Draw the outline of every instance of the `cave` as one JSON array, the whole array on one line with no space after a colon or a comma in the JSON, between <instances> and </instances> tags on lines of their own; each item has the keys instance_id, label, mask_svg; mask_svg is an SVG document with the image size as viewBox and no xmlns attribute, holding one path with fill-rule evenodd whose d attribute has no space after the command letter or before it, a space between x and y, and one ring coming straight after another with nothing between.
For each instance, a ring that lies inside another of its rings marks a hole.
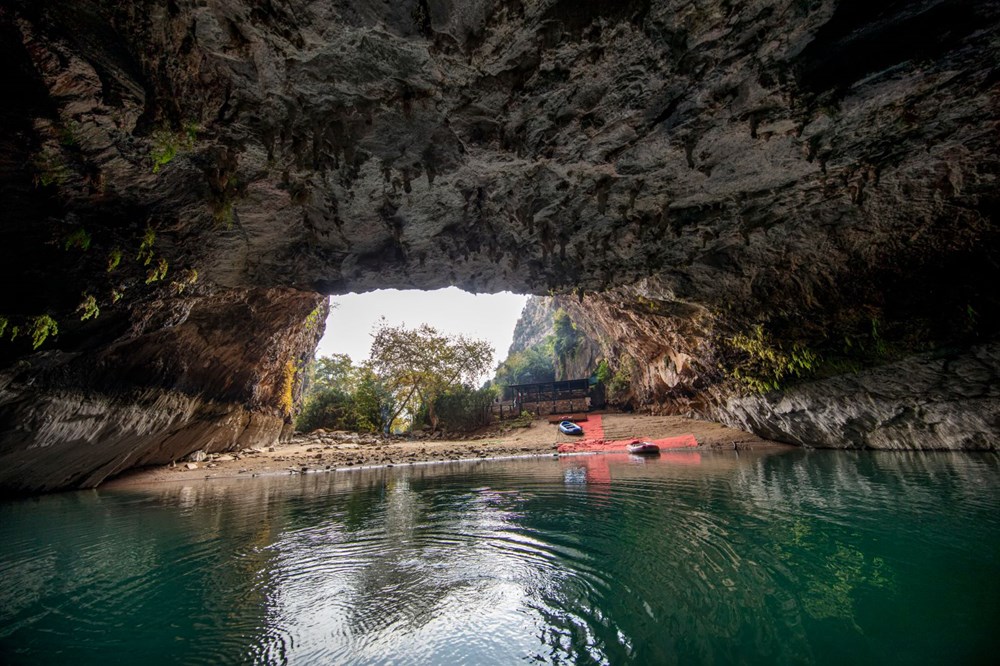
<instances>
[{"instance_id":1,"label":"cave","mask_svg":"<svg viewBox=\"0 0 1000 666\"><path fill-rule=\"evenodd\" d=\"M813 447L996 450L1000 419L1000 249L997 216L1000 206L1000 3L969 0L758 2L525 3L511 0L310 3L303 0L11 1L0 6L5 101L0 106L0 242L4 288L0 313L0 490L17 493L93 486L134 466L168 463L198 449L221 451L288 436L301 370L322 335L329 295L386 288L508 291L552 296L610 357L632 365L628 401L633 408L711 418L773 439Z\"/></svg>"}]
</instances>

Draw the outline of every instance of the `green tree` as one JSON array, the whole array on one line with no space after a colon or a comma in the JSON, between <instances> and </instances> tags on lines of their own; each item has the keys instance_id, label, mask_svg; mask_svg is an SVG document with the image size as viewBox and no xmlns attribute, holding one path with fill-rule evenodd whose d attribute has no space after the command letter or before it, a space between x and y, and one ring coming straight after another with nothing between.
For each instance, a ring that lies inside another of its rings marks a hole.
<instances>
[{"instance_id":1,"label":"green tree","mask_svg":"<svg viewBox=\"0 0 1000 666\"><path fill-rule=\"evenodd\" d=\"M557 365L565 378L566 365L570 357L578 348L583 337L564 309L558 309L553 317L554 336L553 349Z\"/></svg>"},{"instance_id":2,"label":"green tree","mask_svg":"<svg viewBox=\"0 0 1000 666\"><path fill-rule=\"evenodd\" d=\"M468 431L489 424L491 407L498 393L498 388L488 385L478 389L467 386L452 387L438 397L433 405L441 423L447 430ZM425 404L414 420L415 425L427 420L429 410Z\"/></svg>"},{"instance_id":3,"label":"green tree","mask_svg":"<svg viewBox=\"0 0 1000 666\"><path fill-rule=\"evenodd\" d=\"M374 371L370 364L366 363L358 369L354 393L354 406L357 426L359 430L380 432L388 430L391 426L390 416L395 410L395 401L394 397Z\"/></svg>"},{"instance_id":4,"label":"green tree","mask_svg":"<svg viewBox=\"0 0 1000 666\"><path fill-rule=\"evenodd\" d=\"M395 401L388 420L391 425L405 412L413 416L419 412L421 405L426 405L431 427L438 428L438 418L435 406L437 399L449 389L463 385L470 386L491 367L493 356L492 349L487 341L447 335L426 324L410 330L402 326L391 326L383 319L374 332L371 350L372 367Z\"/></svg>"},{"instance_id":5,"label":"green tree","mask_svg":"<svg viewBox=\"0 0 1000 666\"><path fill-rule=\"evenodd\" d=\"M321 428L370 432L383 430L387 424L385 415L393 408L392 396L387 392L369 364L355 365L347 354L336 354L317 358L311 365L304 394L303 408L296 422L296 428L305 431Z\"/></svg>"},{"instance_id":6,"label":"green tree","mask_svg":"<svg viewBox=\"0 0 1000 666\"><path fill-rule=\"evenodd\" d=\"M553 349L554 336L548 336L545 341L521 351L509 355L507 359L498 365L495 377L495 383L502 385L507 385L555 381L556 372Z\"/></svg>"},{"instance_id":7,"label":"green tree","mask_svg":"<svg viewBox=\"0 0 1000 666\"><path fill-rule=\"evenodd\" d=\"M308 390L312 392L318 392L336 389L348 393L354 393L358 381L361 369L354 365L349 355L345 354L334 354L330 356L319 356L312 365Z\"/></svg>"}]
</instances>

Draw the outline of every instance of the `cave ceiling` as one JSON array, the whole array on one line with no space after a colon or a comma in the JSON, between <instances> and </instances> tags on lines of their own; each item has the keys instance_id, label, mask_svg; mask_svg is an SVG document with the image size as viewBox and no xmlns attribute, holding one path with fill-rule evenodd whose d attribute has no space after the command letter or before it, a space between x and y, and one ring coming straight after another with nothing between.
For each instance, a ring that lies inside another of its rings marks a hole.
<instances>
[{"instance_id":1,"label":"cave ceiling","mask_svg":"<svg viewBox=\"0 0 1000 666\"><path fill-rule=\"evenodd\" d=\"M5 294L2 312L52 311L67 320L85 292L107 313L169 295L197 275L199 289L293 288L331 294L387 287L429 289L452 285L479 292L596 292L636 284L660 299L752 313L767 310L837 311L852 303L917 310L928 288L945 300L971 293L979 308L991 308L980 285L996 278L999 3L954 0L874 3L794 0L766 2L308 2L304 1L88 2L7 2L0 8L9 98L4 102L0 177L7 220L2 231L7 279L32 286ZM151 281L142 243L150 229L156 236L154 263L165 260L171 278ZM116 250L125 256L116 275L106 268Z\"/></svg>"}]
</instances>

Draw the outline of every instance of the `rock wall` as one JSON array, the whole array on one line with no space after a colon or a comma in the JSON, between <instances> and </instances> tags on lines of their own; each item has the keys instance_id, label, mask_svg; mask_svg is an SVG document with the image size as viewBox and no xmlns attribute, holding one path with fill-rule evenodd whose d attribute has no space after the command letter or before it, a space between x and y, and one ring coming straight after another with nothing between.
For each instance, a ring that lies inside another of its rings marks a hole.
<instances>
[{"instance_id":1,"label":"rock wall","mask_svg":"<svg viewBox=\"0 0 1000 666\"><path fill-rule=\"evenodd\" d=\"M1000 450L1000 345L993 344L916 356L886 366L792 387L780 393L747 397L731 397L712 412L719 421L781 441L825 448Z\"/></svg>"},{"instance_id":2,"label":"rock wall","mask_svg":"<svg viewBox=\"0 0 1000 666\"><path fill-rule=\"evenodd\" d=\"M544 343L547 337L555 333L554 318L561 307L561 300L555 297L533 296L528 299L516 324L512 342L507 355L513 354ZM562 358L554 358L555 380L560 381L572 379L588 378L595 370L602 354L602 350L595 338L581 331L574 348Z\"/></svg>"},{"instance_id":3,"label":"rock wall","mask_svg":"<svg viewBox=\"0 0 1000 666\"><path fill-rule=\"evenodd\" d=\"M249 0L12 0L0 6L0 82L9 93L0 111L0 194L6 219L0 230L0 295L0 365L19 397L71 389L87 395L144 396L167 390L263 415L279 410L276 367L294 353L278 335L229 368L238 379L232 392L218 373L193 374L189 367L232 353L224 341L257 346L254 328L234 312L220 324L227 332L207 340L174 338L173 323L195 295L223 312L247 311L261 294L283 294L288 311L274 319L294 338L322 295L388 287L571 294L617 354L634 359L627 396L638 405L705 412L738 393L718 367L735 368L728 342L760 329L774 349L809 349L828 360L857 345L887 351L850 360L867 368L942 347L970 349L1000 336L1000 244L997 230L1000 118L1000 3L993 0L816 0L586 2L494 0L472 2ZM28 437L4 435L0 456L28 450ZM244 388L259 375L262 395Z\"/></svg>"},{"instance_id":4,"label":"rock wall","mask_svg":"<svg viewBox=\"0 0 1000 666\"><path fill-rule=\"evenodd\" d=\"M516 324L513 334L512 342L508 351L508 355L523 351L544 342L545 338L554 333L553 318L558 307L555 299L548 297L532 296L527 300Z\"/></svg>"},{"instance_id":5,"label":"rock wall","mask_svg":"<svg viewBox=\"0 0 1000 666\"><path fill-rule=\"evenodd\" d=\"M93 353L40 352L0 375L0 489L12 492L95 486L105 479L134 466L170 463L198 450L221 451L275 443L282 434L289 434L293 406L301 389L304 370L323 332L329 302L324 296L284 289L216 293L148 304L145 316L110 344Z\"/></svg>"}]
</instances>

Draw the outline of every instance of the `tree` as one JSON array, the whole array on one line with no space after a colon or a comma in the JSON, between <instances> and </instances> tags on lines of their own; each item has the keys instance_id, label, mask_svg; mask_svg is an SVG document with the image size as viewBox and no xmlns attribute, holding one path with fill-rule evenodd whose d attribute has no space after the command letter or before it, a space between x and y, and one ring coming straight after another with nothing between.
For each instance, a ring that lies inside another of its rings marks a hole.
<instances>
[{"instance_id":1,"label":"tree","mask_svg":"<svg viewBox=\"0 0 1000 666\"><path fill-rule=\"evenodd\" d=\"M415 416L422 405L426 406L431 427L437 428L438 420L435 405L437 399L449 389L463 385L470 386L491 367L493 356L492 349L487 341L447 335L426 324L410 330L402 326L391 326L383 319L374 332L370 355L372 366L395 402L388 421L391 426L404 411Z\"/></svg>"},{"instance_id":2,"label":"tree","mask_svg":"<svg viewBox=\"0 0 1000 666\"><path fill-rule=\"evenodd\" d=\"M556 375L554 360L553 343L554 337L550 335L541 343L512 354L497 367L495 382L501 385L509 385L555 381Z\"/></svg>"},{"instance_id":3,"label":"tree","mask_svg":"<svg viewBox=\"0 0 1000 666\"><path fill-rule=\"evenodd\" d=\"M336 354L326 357L318 357L311 367L302 410L295 424L301 430L312 430L318 428L358 431L382 431L386 425L386 416L394 407L393 400L369 364L354 365L347 354Z\"/></svg>"},{"instance_id":4,"label":"tree","mask_svg":"<svg viewBox=\"0 0 1000 666\"><path fill-rule=\"evenodd\" d=\"M391 428L390 416L395 409L395 400L393 396L373 370L370 363L365 363L358 369L357 380L354 393L354 406L358 430L382 432Z\"/></svg>"},{"instance_id":5,"label":"tree","mask_svg":"<svg viewBox=\"0 0 1000 666\"><path fill-rule=\"evenodd\" d=\"M360 369L354 365L349 355L345 354L334 354L330 356L318 357L312 366L309 387L309 392L320 392L334 389L353 394L359 378Z\"/></svg>"},{"instance_id":6,"label":"tree","mask_svg":"<svg viewBox=\"0 0 1000 666\"><path fill-rule=\"evenodd\" d=\"M565 310L559 308L553 316L554 337L553 350L559 367L564 377L567 362L569 358L579 347L581 340L581 335Z\"/></svg>"}]
</instances>

